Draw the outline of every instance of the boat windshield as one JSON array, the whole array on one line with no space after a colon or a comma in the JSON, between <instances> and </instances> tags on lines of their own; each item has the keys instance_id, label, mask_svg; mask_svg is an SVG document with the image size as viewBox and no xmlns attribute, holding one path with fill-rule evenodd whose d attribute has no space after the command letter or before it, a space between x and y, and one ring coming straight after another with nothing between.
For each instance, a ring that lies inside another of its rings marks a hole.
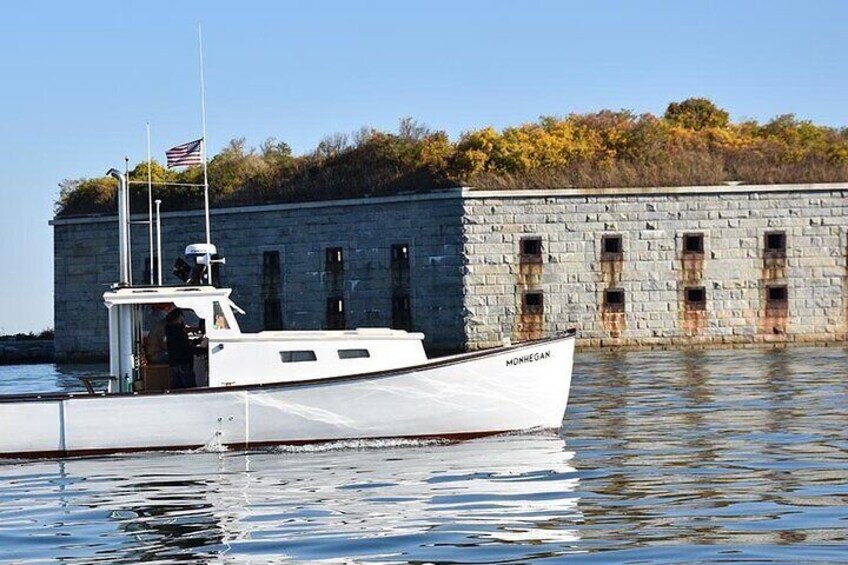
<instances>
[{"instance_id":1,"label":"boat windshield","mask_svg":"<svg viewBox=\"0 0 848 565\"><path fill-rule=\"evenodd\" d=\"M213 316L214 320L213 325L214 329L219 330L226 330L230 329L230 325L225 314L224 310L219 301L215 301L213 304Z\"/></svg>"}]
</instances>

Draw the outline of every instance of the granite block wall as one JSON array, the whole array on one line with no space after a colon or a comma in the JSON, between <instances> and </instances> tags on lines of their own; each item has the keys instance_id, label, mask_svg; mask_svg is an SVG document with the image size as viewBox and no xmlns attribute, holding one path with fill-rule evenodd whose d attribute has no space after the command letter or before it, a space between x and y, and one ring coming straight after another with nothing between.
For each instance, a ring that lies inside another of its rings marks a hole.
<instances>
[{"instance_id":1,"label":"granite block wall","mask_svg":"<svg viewBox=\"0 0 848 565\"><path fill-rule=\"evenodd\" d=\"M711 187L582 191L575 190L524 192L469 192L464 201L466 336L472 349L500 344L505 339L526 339L577 327L581 345L658 346L841 341L846 338L848 303L848 265L846 261L846 187L838 185ZM522 239L541 238L539 263L529 275L522 261ZM528 293L540 293L544 311L537 315L540 332L530 323L535 307L523 297Z\"/></svg>"},{"instance_id":2,"label":"granite block wall","mask_svg":"<svg viewBox=\"0 0 848 565\"><path fill-rule=\"evenodd\" d=\"M213 241L227 261L220 269L220 285L233 288L233 300L248 312L239 320L245 332L269 328L268 306L277 307L283 329L319 329L328 327L328 298L342 298L346 327L391 326L393 301L399 289L408 294L412 329L424 332L431 350L476 349L549 335L575 326L581 346L666 346L845 341L848 330L847 184L822 185L689 187L677 188L532 191L485 191L461 189L422 195L212 210ZM114 217L54 219L56 359L105 356L107 349L107 319L101 296L117 278L117 223ZM169 269L188 243L204 241L202 212L165 213L163 220L165 283L178 284ZM132 229L134 282L142 280L148 255L146 226L136 225ZM400 287L391 267L391 246L404 244L409 248L408 271ZM327 249L340 249L344 260L340 271L327 270ZM269 254L278 257L270 270L278 273L269 278Z\"/></svg>"},{"instance_id":3,"label":"granite block wall","mask_svg":"<svg viewBox=\"0 0 848 565\"><path fill-rule=\"evenodd\" d=\"M265 300L278 298L283 329L325 329L328 296L340 296L344 301L346 328L392 325L393 284L389 268L392 244L408 244L410 272L407 288L413 329L426 333L426 345L436 350L464 348L462 281L462 200L454 193L398 197L212 210L212 239L226 262L220 269L220 286L233 288L232 299L247 312L238 319L243 331L259 331L265 328ZM56 357L60 360L103 357L108 353L107 312L100 297L118 277L116 217L54 219ZM163 214L163 266L165 284L181 284L170 272L175 258L182 257L186 244L205 241L202 212L173 212ZM132 226L133 282L142 285L149 258L147 228L143 225ZM326 248L341 247L344 254L343 275L333 287L325 269ZM265 252L277 252L279 259L279 279L271 290L264 279L263 267Z\"/></svg>"}]
</instances>

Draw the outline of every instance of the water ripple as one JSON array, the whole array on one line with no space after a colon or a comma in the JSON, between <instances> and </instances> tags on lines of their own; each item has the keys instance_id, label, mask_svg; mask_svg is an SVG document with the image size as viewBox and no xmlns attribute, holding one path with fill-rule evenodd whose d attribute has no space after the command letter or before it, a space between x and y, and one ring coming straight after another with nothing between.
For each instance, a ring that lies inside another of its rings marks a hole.
<instances>
[{"instance_id":1,"label":"water ripple","mask_svg":"<svg viewBox=\"0 0 848 565\"><path fill-rule=\"evenodd\" d=\"M581 354L577 359L571 402L561 437L543 433L504 436L469 442L359 441L248 453L209 450L197 452L0 464L0 561L28 563L283 563L733 563L845 563L848 547L848 349L819 349ZM0 369L0 392L76 386L75 371L39 366Z\"/></svg>"}]
</instances>

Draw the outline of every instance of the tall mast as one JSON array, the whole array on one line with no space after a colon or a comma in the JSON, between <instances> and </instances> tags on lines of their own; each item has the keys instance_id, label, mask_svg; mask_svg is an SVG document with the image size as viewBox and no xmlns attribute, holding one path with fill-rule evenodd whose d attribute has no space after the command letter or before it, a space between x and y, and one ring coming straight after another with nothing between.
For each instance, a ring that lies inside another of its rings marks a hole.
<instances>
[{"instance_id":1,"label":"tall mast","mask_svg":"<svg viewBox=\"0 0 848 565\"><path fill-rule=\"evenodd\" d=\"M209 188L208 181L207 158L206 123L205 100L204 69L203 53L202 34L201 24L198 24L199 50L200 86L201 119L202 125L202 137L201 148L203 163L204 189L205 221L206 243L211 245L210 211L209 200ZM211 269L210 265L207 269Z\"/></svg>"}]
</instances>

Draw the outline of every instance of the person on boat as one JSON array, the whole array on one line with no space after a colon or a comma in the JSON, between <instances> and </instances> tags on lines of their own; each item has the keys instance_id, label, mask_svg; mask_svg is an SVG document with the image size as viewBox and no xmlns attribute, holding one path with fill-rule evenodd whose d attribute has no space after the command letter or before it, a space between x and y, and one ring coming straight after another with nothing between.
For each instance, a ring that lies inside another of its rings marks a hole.
<instances>
[{"instance_id":1,"label":"person on boat","mask_svg":"<svg viewBox=\"0 0 848 565\"><path fill-rule=\"evenodd\" d=\"M196 386L196 379L193 364L193 360L196 349L196 345L189 337L185 324L185 318L182 309L174 308L166 317L165 333L167 346L168 360L171 370L172 384L173 388L192 388Z\"/></svg>"},{"instance_id":2,"label":"person on boat","mask_svg":"<svg viewBox=\"0 0 848 565\"><path fill-rule=\"evenodd\" d=\"M154 326L145 339L145 356L149 364L164 364L168 363L168 356L166 340L166 320L163 316Z\"/></svg>"}]
</instances>

